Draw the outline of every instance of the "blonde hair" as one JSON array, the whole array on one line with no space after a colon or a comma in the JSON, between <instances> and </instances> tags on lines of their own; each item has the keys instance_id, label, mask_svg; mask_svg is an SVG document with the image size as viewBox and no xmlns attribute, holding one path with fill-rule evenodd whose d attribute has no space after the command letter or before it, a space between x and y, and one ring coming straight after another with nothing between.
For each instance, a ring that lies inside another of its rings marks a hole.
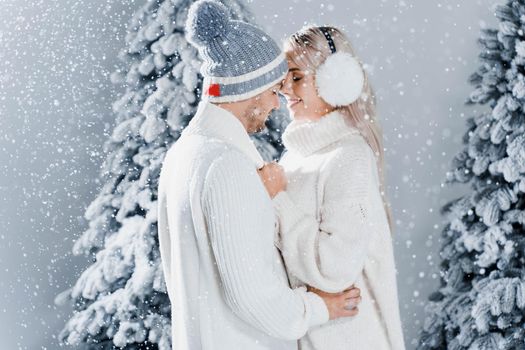
<instances>
[{"instance_id":1,"label":"blonde hair","mask_svg":"<svg viewBox=\"0 0 525 350\"><path fill-rule=\"evenodd\" d=\"M369 81L367 73L363 70L365 78L362 95L354 102L349 105L335 108L345 115L347 123L359 130L361 134L371 148L376 157L381 194L391 233L393 229L392 214L386 196L386 192L384 176L384 153L382 132L376 118L376 99L373 90ZM328 32L332 38L337 52L346 52L351 54L357 58L351 45L344 33L336 28L328 26L323 27L311 26L307 26L290 36L284 43L284 48L288 58L299 67L305 70L315 71L325 60L331 53L330 47L323 31Z\"/></svg>"}]
</instances>

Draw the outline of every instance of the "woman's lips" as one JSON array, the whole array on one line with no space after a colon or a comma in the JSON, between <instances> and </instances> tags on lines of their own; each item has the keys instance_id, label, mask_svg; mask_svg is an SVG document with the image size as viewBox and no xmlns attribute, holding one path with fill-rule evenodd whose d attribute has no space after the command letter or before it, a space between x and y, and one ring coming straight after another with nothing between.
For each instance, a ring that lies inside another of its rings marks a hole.
<instances>
[{"instance_id":1,"label":"woman's lips","mask_svg":"<svg viewBox=\"0 0 525 350\"><path fill-rule=\"evenodd\" d=\"M302 100L299 99L291 99L289 100L288 101L287 107L289 108L292 108Z\"/></svg>"}]
</instances>

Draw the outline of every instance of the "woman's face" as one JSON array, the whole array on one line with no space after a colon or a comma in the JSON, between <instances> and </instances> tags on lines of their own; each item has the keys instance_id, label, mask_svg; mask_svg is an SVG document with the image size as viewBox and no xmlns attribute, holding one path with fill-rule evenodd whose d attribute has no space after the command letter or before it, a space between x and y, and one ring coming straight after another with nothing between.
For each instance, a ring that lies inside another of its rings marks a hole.
<instances>
[{"instance_id":1,"label":"woman's face","mask_svg":"<svg viewBox=\"0 0 525 350\"><path fill-rule=\"evenodd\" d=\"M314 69L304 70L299 67L288 58L289 70L280 91L285 97L287 101L287 108L294 120L310 120L314 121L319 119L324 115L334 110L332 106L326 103L322 98L318 96L317 89L315 83Z\"/></svg>"}]
</instances>

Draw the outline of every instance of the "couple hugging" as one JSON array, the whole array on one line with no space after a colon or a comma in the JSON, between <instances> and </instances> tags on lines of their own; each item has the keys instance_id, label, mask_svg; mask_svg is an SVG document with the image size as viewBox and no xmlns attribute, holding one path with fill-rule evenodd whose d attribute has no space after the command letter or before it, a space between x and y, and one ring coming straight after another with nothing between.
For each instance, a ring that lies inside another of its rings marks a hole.
<instances>
[{"instance_id":1,"label":"couple hugging","mask_svg":"<svg viewBox=\"0 0 525 350\"><path fill-rule=\"evenodd\" d=\"M282 49L265 33L253 25L232 19L226 7L214 0L199 0L190 8L186 26L187 39L198 49L203 61L203 96L196 113L176 143L169 149L163 162L158 191L158 228L161 259L172 310L172 349L282 350L303 349L327 350L352 349L377 350L404 350L398 302L390 216L384 192L382 136L375 115L375 100L367 75L344 34L338 28L309 26L290 36ZM279 94L284 95L292 119L282 138L287 151L279 163L264 163L248 135L262 130L271 111L279 107Z\"/></svg>"}]
</instances>

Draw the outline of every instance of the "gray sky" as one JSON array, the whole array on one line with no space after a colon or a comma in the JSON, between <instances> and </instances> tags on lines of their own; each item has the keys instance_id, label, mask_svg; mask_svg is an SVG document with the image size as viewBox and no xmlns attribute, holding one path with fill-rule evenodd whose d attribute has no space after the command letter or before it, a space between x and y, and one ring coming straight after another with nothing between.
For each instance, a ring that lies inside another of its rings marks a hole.
<instances>
[{"instance_id":1,"label":"gray sky","mask_svg":"<svg viewBox=\"0 0 525 350\"><path fill-rule=\"evenodd\" d=\"M90 262L70 254L73 243L87 226L82 219L85 208L95 197L101 185L97 181L103 143L114 120L110 108L118 93L109 81L109 74L113 69L118 51L124 46L124 30L130 16L142 1L79 2L71 0L29 3L13 0L3 0L0 13L0 145L0 218L3 228L0 236L0 338L5 349L53 349L57 347L54 337L70 315L71 309L54 307L53 298L71 285ZM371 77L379 101L378 114L383 126L386 141L387 183L396 221L395 243L402 316L409 350L422 321L422 306L428 295L437 285L438 241L441 224L439 209L446 201L461 192L460 188L444 189L440 187L453 155L458 151L466 117L474 113L474 107L467 108L462 104L472 89L466 80L477 66L478 48L476 42L481 24L494 25L490 1L433 1L340 0L327 2L288 0L273 1L251 0L250 5L259 22L274 38L281 40L306 23L338 25L345 30L362 60L370 66L373 73Z\"/></svg>"}]
</instances>

